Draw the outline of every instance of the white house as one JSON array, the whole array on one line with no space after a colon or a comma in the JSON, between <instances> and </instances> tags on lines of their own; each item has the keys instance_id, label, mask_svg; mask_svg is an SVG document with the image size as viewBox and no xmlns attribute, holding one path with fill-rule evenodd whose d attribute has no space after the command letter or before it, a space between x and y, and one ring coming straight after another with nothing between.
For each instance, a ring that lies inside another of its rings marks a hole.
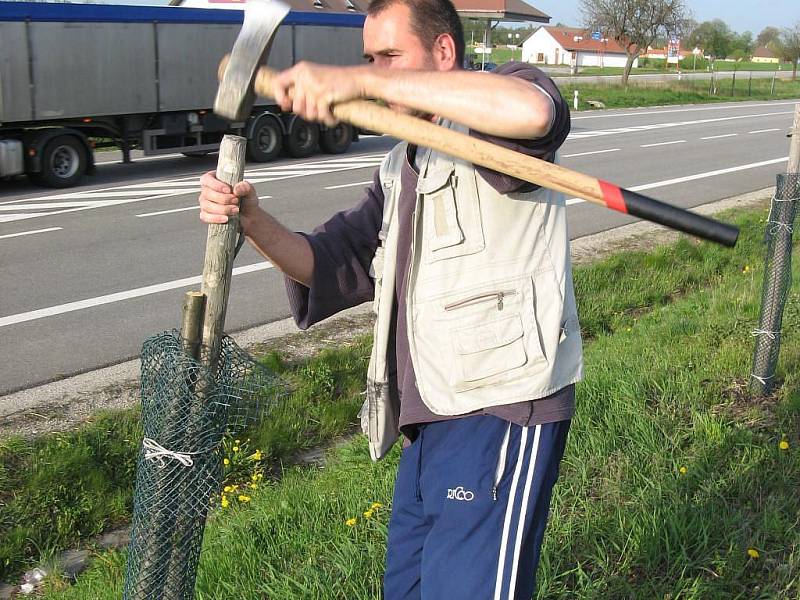
<instances>
[{"instance_id":1,"label":"white house","mask_svg":"<svg viewBox=\"0 0 800 600\"><path fill-rule=\"evenodd\" d=\"M599 36L583 29L541 26L522 43L522 60L526 62L551 65L570 65L574 63L577 66L625 67L627 59L626 52L615 40ZM638 66L638 59L633 64L634 68Z\"/></svg>"}]
</instances>

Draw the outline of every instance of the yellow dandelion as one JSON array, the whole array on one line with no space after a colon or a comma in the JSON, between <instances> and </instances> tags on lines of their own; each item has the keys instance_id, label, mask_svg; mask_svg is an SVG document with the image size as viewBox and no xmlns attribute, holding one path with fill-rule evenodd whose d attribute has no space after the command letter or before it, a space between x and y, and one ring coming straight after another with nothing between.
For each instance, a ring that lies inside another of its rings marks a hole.
<instances>
[{"instance_id":1,"label":"yellow dandelion","mask_svg":"<svg viewBox=\"0 0 800 600\"><path fill-rule=\"evenodd\" d=\"M345 521L345 524L350 527L352 527L356 525L357 521L357 519L355 518L350 518Z\"/></svg>"},{"instance_id":2,"label":"yellow dandelion","mask_svg":"<svg viewBox=\"0 0 800 600\"><path fill-rule=\"evenodd\" d=\"M758 559L760 555L758 551L754 548L748 548L747 553L750 558L754 559Z\"/></svg>"},{"instance_id":3,"label":"yellow dandelion","mask_svg":"<svg viewBox=\"0 0 800 600\"><path fill-rule=\"evenodd\" d=\"M363 513L364 517L368 519L372 517L373 515L373 510L368 510Z\"/></svg>"},{"instance_id":4,"label":"yellow dandelion","mask_svg":"<svg viewBox=\"0 0 800 600\"><path fill-rule=\"evenodd\" d=\"M688 470L686 466L681 466L679 469L680 474L684 475L685 474L686 474Z\"/></svg>"},{"instance_id":5,"label":"yellow dandelion","mask_svg":"<svg viewBox=\"0 0 800 600\"><path fill-rule=\"evenodd\" d=\"M233 491L233 487L229 485L224 487L224 491L225 493L229 493Z\"/></svg>"},{"instance_id":6,"label":"yellow dandelion","mask_svg":"<svg viewBox=\"0 0 800 600\"><path fill-rule=\"evenodd\" d=\"M234 446L232 450L234 451L232 452L237 452L239 451L239 447L238 446Z\"/></svg>"},{"instance_id":7,"label":"yellow dandelion","mask_svg":"<svg viewBox=\"0 0 800 600\"><path fill-rule=\"evenodd\" d=\"M249 459L254 461L258 461L262 460L263 456L260 450L256 450L253 454L248 457Z\"/></svg>"},{"instance_id":8,"label":"yellow dandelion","mask_svg":"<svg viewBox=\"0 0 800 600\"><path fill-rule=\"evenodd\" d=\"M789 449L789 443L788 441L784 439L779 442L779 448L784 451Z\"/></svg>"},{"instance_id":9,"label":"yellow dandelion","mask_svg":"<svg viewBox=\"0 0 800 600\"><path fill-rule=\"evenodd\" d=\"M250 496L244 495L239 495L238 498L239 502L246 503L250 501L251 500Z\"/></svg>"},{"instance_id":10,"label":"yellow dandelion","mask_svg":"<svg viewBox=\"0 0 800 600\"><path fill-rule=\"evenodd\" d=\"M373 502L371 505L370 509L373 510L383 508L383 504L377 502Z\"/></svg>"},{"instance_id":11,"label":"yellow dandelion","mask_svg":"<svg viewBox=\"0 0 800 600\"><path fill-rule=\"evenodd\" d=\"M627 330L625 331L630 332L632 331L631 327L627 327Z\"/></svg>"},{"instance_id":12,"label":"yellow dandelion","mask_svg":"<svg viewBox=\"0 0 800 600\"><path fill-rule=\"evenodd\" d=\"M238 438L236 441L235 439L235 443L236 445L240 444L240 440Z\"/></svg>"},{"instance_id":13,"label":"yellow dandelion","mask_svg":"<svg viewBox=\"0 0 800 600\"><path fill-rule=\"evenodd\" d=\"M228 458L224 458L223 463L226 466L230 464L230 460Z\"/></svg>"},{"instance_id":14,"label":"yellow dandelion","mask_svg":"<svg viewBox=\"0 0 800 600\"><path fill-rule=\"evenodd\" d=\"M222 508L227 508L229 505L229 501L227 497L223 497L221 501L221 504Z\"/></svg>"},{"instance_id":15,"label":"yellow dandelion","mask_svg":"<svg viewBox=\"0 0 800 600\"><path fill-rule=\"evenodd\" d=\"M248 486L252 489L257 489L258 487L259 486L255 483L252 483Z\"/></svg>"},{"instance_id":16,"label":"yellow dandelion","mask_svg":"<svg viewBox=\"0 0 800 600\"><path fill-rule=\"evenodd\" d=\"M258 475L259 474L255 473L251 475L251 480L254 482L258 481Z\"/></svg>"}]
</instances>

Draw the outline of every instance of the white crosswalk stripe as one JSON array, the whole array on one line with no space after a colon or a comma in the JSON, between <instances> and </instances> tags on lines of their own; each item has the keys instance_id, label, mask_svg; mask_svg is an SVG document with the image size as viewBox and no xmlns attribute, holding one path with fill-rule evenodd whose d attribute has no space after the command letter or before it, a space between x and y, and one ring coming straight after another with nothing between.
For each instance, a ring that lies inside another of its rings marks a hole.
<instances>
[{"instance_id":1,"label":"white crosswalk stripe","mask_svg":"<svg viewBox=\"0 0 800 600\"><path fill-rule=\"evenodd\" d=\"M124 204L198 193L198 175L165 181L153 181L99 189L54 194L0 202L0 223L10 222L71 212L103 208ZM325 160L316 159L312 161L252 168L245 171L245 179L255 184L280 180L376 167L381 163L387 153L375 153L348 157L341 157Z\"/></svg>"}]
</instances>

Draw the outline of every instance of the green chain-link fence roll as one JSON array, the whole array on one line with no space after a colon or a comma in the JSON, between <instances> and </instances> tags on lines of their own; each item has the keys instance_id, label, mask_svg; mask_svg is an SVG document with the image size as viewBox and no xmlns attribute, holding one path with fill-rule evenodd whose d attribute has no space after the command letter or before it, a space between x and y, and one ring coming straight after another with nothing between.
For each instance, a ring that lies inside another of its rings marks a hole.
<instances>
[{"instance_id":1,"label":"green chain-link fence roll","mask_svg":"<svg viewBox=\"0 0 800 600\"><path fill-rule=\"evenodd\" d=\"M221 444L224 434L234 435L259 418L286 394L286 387L279 378L255 362L228 337L223 337L219 359L213 372L207 366L208 356L196 360L186 353L184 343L177 331L161 333L144 342L141 357L141 394L144 437L138 458L131 538L128 555L123 596L125 600L180 600L193 598L196 575L206 518L212 497L218 495L222 474Z\"/></svg>"},{"instance_id":2,"label":"green chain-link fence roll","mask_svg":"<svg viewBox=\"0 0 800 600\"><path fill-rule=\"evenodd\" d=\"M767 248L759 328L751 332L756 339L750 390L753 395L762 396L767 394L771 391L777 366L780 344L782 318L785 304L791 284L791 266L793 227L800 195L800 174L779 174L777 178L776 192L772 202L765 234Z\"/></svg>"}]
</instances>

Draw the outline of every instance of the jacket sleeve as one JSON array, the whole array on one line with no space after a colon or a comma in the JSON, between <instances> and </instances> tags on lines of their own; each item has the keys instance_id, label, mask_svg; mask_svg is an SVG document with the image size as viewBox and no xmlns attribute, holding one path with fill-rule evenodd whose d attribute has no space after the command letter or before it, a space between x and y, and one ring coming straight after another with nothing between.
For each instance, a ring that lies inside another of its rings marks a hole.
<instances>
[{"instance_id":1,"label":"jacket sleeve","mask_svg":"<svg viewBox=\"0 0 800 600\"><path fill-rule=\"evenodd\" d=\"M354 207L336 214L309 234L302 233L311 246L314 258L311 288L285 277L285 284L292 316L299 328L304 329L340 311L372 299L374 294L374 282L369 273L369 267L379 243L378 233L381 227L384 199L379 179L379 174L376 169L372 184L366 189L364 198Z\"/></svg>"},{"instance_id":2,"label":"jacket sleeve","mask_svg":"<svg viewBox=\"0 0 800 600\"><path fill-rule=\"evenodd\" d=\"M570 117L569 108L552 79L546 75L539 69L527 63L511 62L501 66L493 73L525 79L552 98L554 109L554 117L549 131L544 136L534 139L518 139L502 138L485 134L475 131L470 131L471 136L553 163L557 151L566 139L570 131ZM535 190L538 186L510 176L477 165L476 170L498 193L527 192Z\"/></svg>"}]
</instances>

